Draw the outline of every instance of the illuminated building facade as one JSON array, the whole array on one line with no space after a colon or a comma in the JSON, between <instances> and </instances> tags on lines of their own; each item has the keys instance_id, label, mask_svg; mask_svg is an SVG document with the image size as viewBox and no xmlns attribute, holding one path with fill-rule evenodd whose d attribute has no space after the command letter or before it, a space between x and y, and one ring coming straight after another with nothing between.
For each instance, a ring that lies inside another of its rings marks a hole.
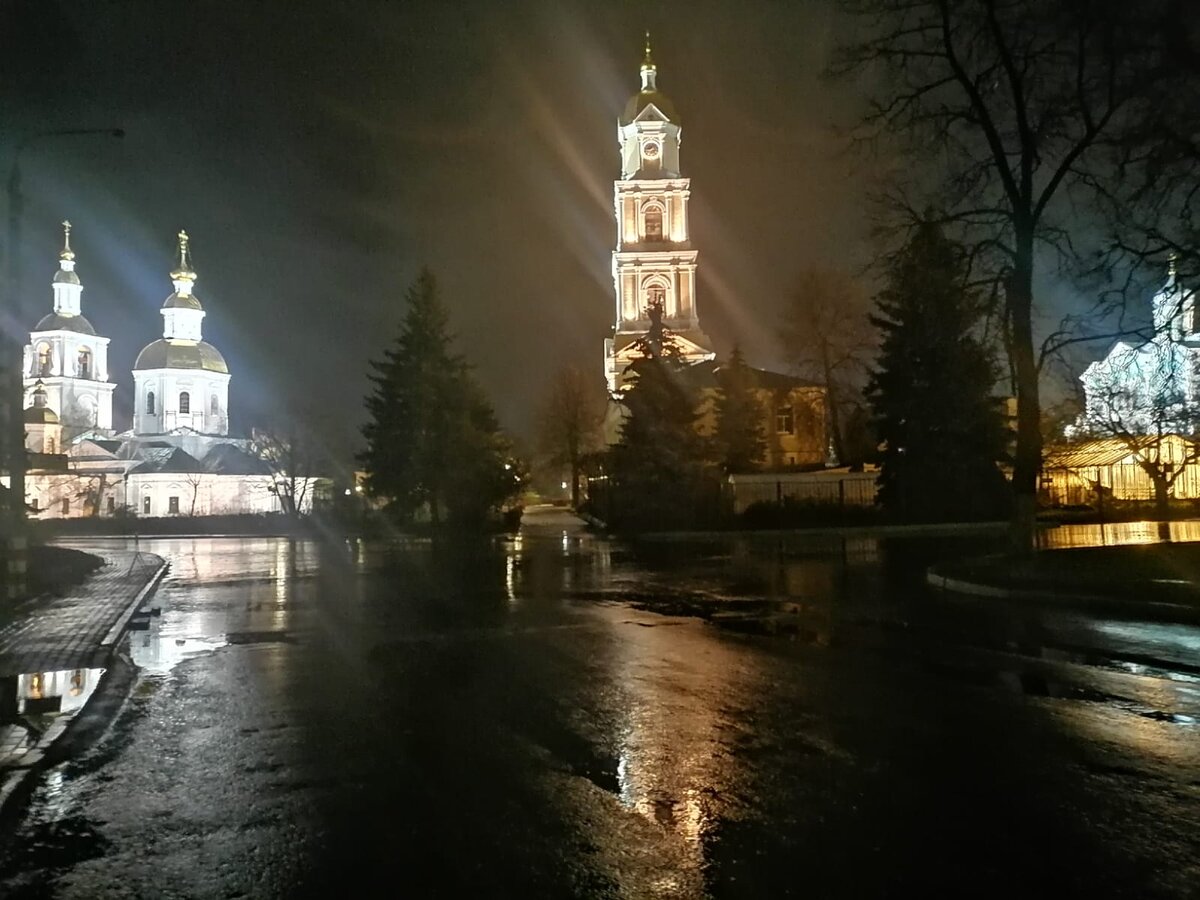
<instances>
[{"instance_id":1,"label":"illuminated building facade","mask_svg":"<svg viewBox=\"0 0 1200 900\"><path fill-rule=\"evenodd\" d=\"M621 156L621 178L614 184L614 205L617 228L616 247L611 259L615 294L615 323L613 336L605 341L605 372L609 390L616 393L622 385L624 371L637 353L632 345L645 334L650 324L647 312L652 304L662 304L664 325L675 335L684 360L693 363L714 358L709 338L700 330L696 298L697 251L692 247L688 214L691 180L681 175L680 150L682 132L679 117L671 101L656 88L657 72L648 39L640 72L642 89L630 99L618 122L617 133Z\"/></svg>"},{"instance_id":2,"label":"illuminated building facade","mask_svg":"<svg viewBox=\"0 0 1200 900\"><path fill-rule=\"evenodd\" d=\"M136 358L133 374L135 384L133 427L134 435L159 435L182 429L203 435L223 436L228 434L228 392L230 376L226 361L215 347L202 339L202 322L206 314L193 289L197 276L190 264L188 235L182 231L178 235L178 266L170 273L175 290L165 301L160 311L163 318L163 337L147 345Z\"/></svg>"},{"instance_id":3,"label":"illuminated building facade","mask_svg":"<svg viewBox=\"0 0 1200 900\"><path fill-rule=\"evenodd\" d=\"M23 369L26 408L34 408L35 390L42 390L41 407L54 412L66 440L85 431L112 433L112 399L115 386L109 379L107 354L109 339L98 335L90 321L82 315L81 300L83 286L75 269L75 255L70 245L71 224L64 221L64 244L59 256L59 267L52 280L53 296L53 311L40 320L30 334L30 343L24 347Z\"/></svg>"},{"instance_id":4,"label":"illuminated building facade","mask_svg":"<svg viewBox=\"0 0 1200 900\"><path fill-rule=\"evenodd\" d=\"M138 355L133 374L135 395L132 428L114 436L112 426L112 383L108 382L107 339L99 337L80 311L80 285L67 235L54 283L55 311L39 323L26 350L26 448L35 464L26 476L26 504L37 518L71 518L112 515L118 512L143 516L262 514L283 511L288 476L259 456L249 440L229 436L229 369L219 350L203 340L202 323L205 312L193 289L197 278L191 264L188 236L179 232L178 263L170 275L175 289L162 305L163 337L148 344ZM310 511L316 478L303 477L295 494L300 513Z\"/></svg>"},{"instance_id":5,"label":"illuminated building facade","mask_svg":"<svg viewBox=\"0 0 1200 900\"><path fill-rule=\"evenodd\" d=\"M1141 435L1177 432L1187 434L1195 433L1200 409L1200 336L1196 327L1193 292L1184 290L1177 280L1175 264L1172 260L1166 282L1152 300L1154 334L1150 339L1139 344L1122 341L1115 344L1105 358L1090 364L1080 377L1086 397L1085 410L1078 422L1067 431L1068 437L1090 434L1118 434Z\"/></svg>"}]
</instances>

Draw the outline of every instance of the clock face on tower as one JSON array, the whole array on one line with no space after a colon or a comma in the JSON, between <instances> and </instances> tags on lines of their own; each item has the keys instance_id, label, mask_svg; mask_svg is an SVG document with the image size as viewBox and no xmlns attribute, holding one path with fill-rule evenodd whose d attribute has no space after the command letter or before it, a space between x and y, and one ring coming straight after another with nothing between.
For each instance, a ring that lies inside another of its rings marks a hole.
<instances>
[{"instance_id":1,"label":"clock face on tower","mask_svg":"<svg viewBox=\"0 0 1200 900\"><path fill-rule=\"evenodd\" d=\"M646 142L643 147L643 155L648 159L652 160L657 158L660 152L658 143L653 142Z\"/></svg>"}]
</instances>

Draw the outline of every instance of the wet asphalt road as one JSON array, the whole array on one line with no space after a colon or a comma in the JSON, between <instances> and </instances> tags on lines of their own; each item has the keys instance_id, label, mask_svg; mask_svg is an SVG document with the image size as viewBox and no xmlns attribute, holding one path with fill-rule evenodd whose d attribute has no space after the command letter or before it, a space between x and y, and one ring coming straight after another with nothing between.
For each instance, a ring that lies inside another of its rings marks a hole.
<instances>
[{"instance_id":1,"label":"wet asphalt road","mask_svg":"<svg viewBox=\"0 0 1200 900\"><path fill-rule=\"evenodd\" d=\"M390 897L1200 897L1200 630L940 600L912 580L929 556L974 549L909 541L670 545L633 553L545 518L520 537L473 550L321 546L278 539L173 539L141 542L174 564L158 595L164 613L151 631L132 634L131 654L142 669L129 700L103 740L45 777L0 863L0 897L13 898L385 896Z\"/></svg>"}]
</instances>

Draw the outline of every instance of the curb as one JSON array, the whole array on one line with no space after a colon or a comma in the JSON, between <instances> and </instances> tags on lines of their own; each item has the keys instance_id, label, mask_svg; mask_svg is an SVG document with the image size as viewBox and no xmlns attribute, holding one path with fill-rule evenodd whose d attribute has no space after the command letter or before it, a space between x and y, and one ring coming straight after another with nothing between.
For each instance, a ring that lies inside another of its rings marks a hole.
<instances>
[{"instance_id":1,"label":"curb","mask_svg":"<svg viewBox=\"0 0 1200 900\"><path fill-rule=\"evenodd\" d=\"M1136 617L1190 623L1200 620L1200 610L1193 606L1159 601L1130 602L1117 597L1101 595L1032 588L1010 588L952 577L939 573L936 566L927 569L925 580L928 585L950 593L999 600L1049 604L1062 607L1084 607L1097 611L1119 611Z\"/></svg>"},{"instance_id":2,"label":"curb","mask_svg":"<svg viewBox=\"0 0 1200 900\"><path fill-rule=\"evenodd\" d=\"M159 557L160 565L154 574L146 584L138 593L114 624L100 644L100 648L110 654L113 648L123 635L131 618L144 601L156 590L169 568L169 563Z\"/></svg>"}]
</instances>

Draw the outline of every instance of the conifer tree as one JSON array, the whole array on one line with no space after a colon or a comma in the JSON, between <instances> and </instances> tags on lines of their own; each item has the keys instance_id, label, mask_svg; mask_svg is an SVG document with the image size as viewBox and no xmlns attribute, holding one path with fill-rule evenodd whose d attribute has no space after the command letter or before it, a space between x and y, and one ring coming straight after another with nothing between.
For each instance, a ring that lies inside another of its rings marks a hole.
<instances>
[{"instance_id":1,"label":"conifer tree","mask_svg":"<svg viewBox=\"0 0 1200 900\"><path fill-rule=\"evenodd\" d=\"M882 331L881 355L868 387L878 434L884 448L880 480L880 503L905 519L924 521L983 518L1003 515L1007 489L997 463L1004 457L1008 434L997 399L992 395L997 373L990 353L976 334L981 309L975 294L966 287L967 262L961 247L945 238L938 226L925 222L891 262L887 284L876 300L877 313L870 320Z\"/></svg>"},{"instance_id":2,"label":"conifer tree","mask_svg":"<svg viewBox=\"0 0 1200 900\"><path fill-rule=\"evenodd\" d=\"M727 363L717 369L718 392L715 403L715 427L714 442L718 460L724 471L728 473L753 471L758 468L765 454L766 448L761 405L754 390L753 376L739 348L736 344Z\"/></svg>"},{"instance_id":3,"label":"conifer tree","mask_svg":"<svg viewBox=\"0 0 1200 900\"><path fill-rule=\"evenodd\" d=\"M472 377L468 364L452 348L446 312L439 299L434 275L426 268L406 293L407 310L398 338L380 360L371 362L374 390L365 400L370 419L362 430L368 446L358 457L367 470L367 489L371 495L386 499L389 509L400 518L408 518L425 506L435 526L447 517L459 523L479 523L518 488L505 464L508 450L488 401Z\"/></svg>"},{"instance_id":4,"label":"conifer tree","mask_svg":"<svg viewBox=\"0 0 1200 900\"><path fill-rule=\"evenodd\" d=\"M642 354L629 365L631 384L622 397L628 415L622 425L620 441L610 453L617 501L612 514L618 525L634 528L675 527L690 517L702 482L704 453L701 439L696 430L697 399L681 374L685 366L673 337L662 324L662 308L650 308L651 328L636 344Z\"/></svg>"}]
</instances>

